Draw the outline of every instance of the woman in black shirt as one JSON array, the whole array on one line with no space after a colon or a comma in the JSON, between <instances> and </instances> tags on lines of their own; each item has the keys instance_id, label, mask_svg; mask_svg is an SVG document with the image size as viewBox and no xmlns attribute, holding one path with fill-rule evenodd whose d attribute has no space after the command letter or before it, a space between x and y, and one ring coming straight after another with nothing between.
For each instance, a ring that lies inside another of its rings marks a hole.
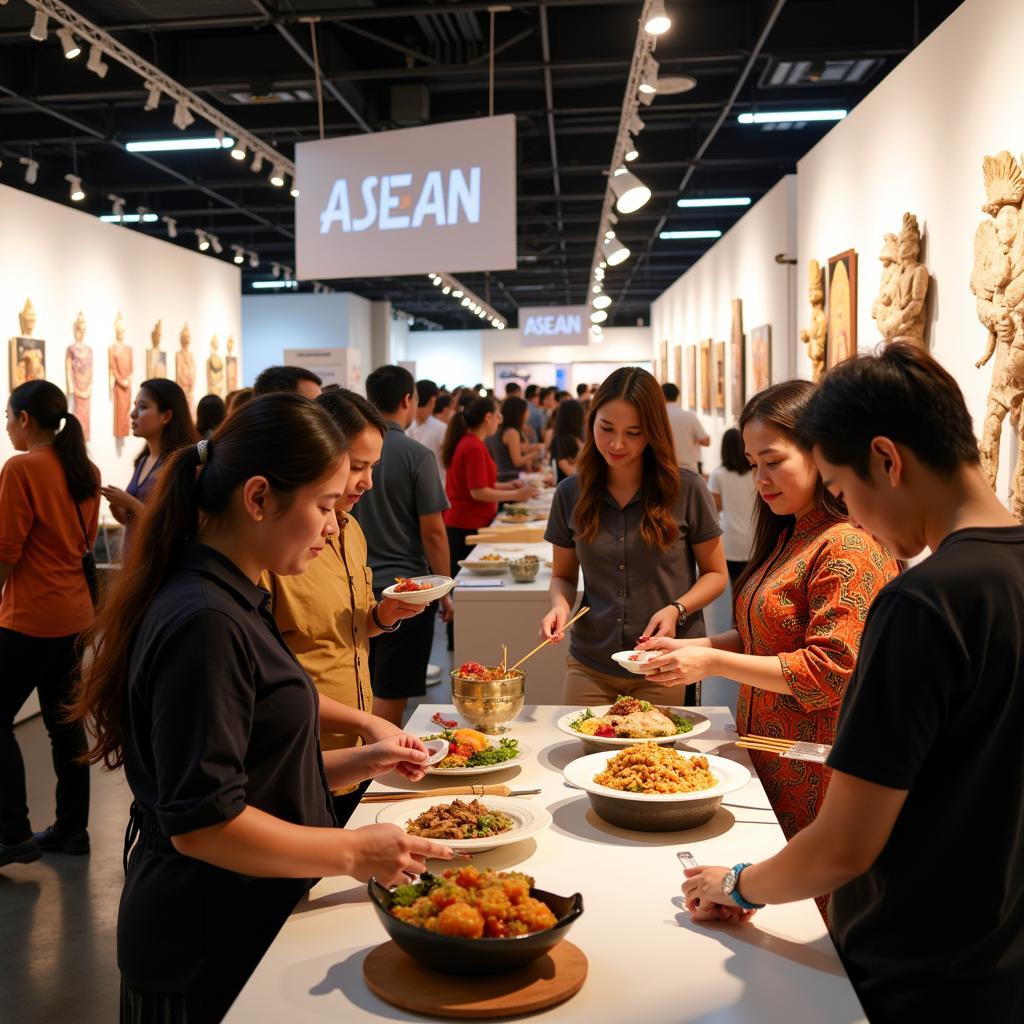
<instances>
[{"instance_id":1,"label":"woman in black shirt","mask_svg":"<svg viewBox=\"0 0 1024 1024\"><path fill-rule=\"evenodd\" d=\"M118 920L118 960L122 975L122 1021L137 1024L170 1020L204 1024L221 1019L300 896L323 874L347 874L394 884L423 871L426 856L451 857L446 846L408 836L397 827L376 825L350 831L334 828L330 790L394 769L419 779L425 754L421 742L405 734L362 747L319 753L319 727L333 729L334 702L321 697L288 650L267 608L268 595L255 584L261 573L299 574L338 528L334 511L348 470L344 438L326 411L295 394L274 394L251 402L227 421L211 439L176 453L163 471L154 498L147 505L119 582L100 613L93 640L99 646L75 707L75 717L88 720L96 740L89 757L112 768L123 765L134 797L126 844L126 879Z\"/></svg>"},{"instance_id":2,"label":"woman in black shirt","mask_svg":"<svg viewBox=\"0 0 1024 1024\"><path fill-rule=\"evenodd\" d=\"M555 415L554 432L550 450L551 458L555 467L556 484L575 474L577 456L583 443L584 419L584 412L582 404L576 400L568 399L559 406Z\"/></svg>"}]
</instances>

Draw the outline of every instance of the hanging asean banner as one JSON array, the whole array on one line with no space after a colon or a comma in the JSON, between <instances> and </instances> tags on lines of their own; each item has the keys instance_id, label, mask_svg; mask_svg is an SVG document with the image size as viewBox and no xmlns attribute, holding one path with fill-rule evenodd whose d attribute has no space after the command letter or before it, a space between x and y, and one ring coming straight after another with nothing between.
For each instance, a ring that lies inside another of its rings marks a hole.
<instances>
[{"instance_id":1,"label":"hanging asean banner","mask_svg":"<svg viewBox=\"0 0 1024 1024\"><path fill-rule=\"evenodd\" d=\"M408 129L349 136L299 144L296 148L296 239L297 277L303 280L515 269L516 263L516 140L513 114Z\"/></svg>"},{"instance_id":2,"label":"hanging asean banner","mask_svg":"<svg viewBox=\"0 0 1024 1024\"><path fill-rule=\"evenodd\" d=\"M574 306L572 307L520 307L518 313L518 322L520 334L520 342L524 346L573 345L588 345L590 323L587 306Z\"/></svg>"}]
</instances>

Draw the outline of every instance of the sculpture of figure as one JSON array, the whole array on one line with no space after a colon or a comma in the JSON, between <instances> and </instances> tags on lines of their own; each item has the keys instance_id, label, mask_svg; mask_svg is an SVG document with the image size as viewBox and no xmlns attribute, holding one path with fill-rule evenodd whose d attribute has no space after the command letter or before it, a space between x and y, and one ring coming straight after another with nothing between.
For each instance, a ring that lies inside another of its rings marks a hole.
<instances>
[{"instance_id":1,"label":"sculpture of figure","mask_svg":"<svg viewBox=\"0 0 1024 1024\"><path fill-rule=\"evenodd\" d=\"M897 239L897 254L896 279L891 300L878 316L873 310L881 336L887 342L908 342L924 347L925 307L929 284L928 270L919 260L921 237L916 216L905 212L903 219L903 227ZM883 292L886 286L885 277L883 273ZM880 293L879 302L884 297Z\"/></svg>"},{"instance_id":2,"label":"sculpture of figure","mask_svg":"<svg viewBox=\"0 0 1024 1024\"><path fill-rule=\"evenodd\" d=\"M84 341L86 330L85 315L80 311L74 322L73 331L74 342L67 348L65 362L66 392L69 399L70 410L80 423L86 440L90 440L91 428L91 398L93 386L93 351Z\"/></svg>"},{"instance_id":3,"label":"sculpture of figure","mask_svg":"<svg viewBox=\"0 0 1024 1024\"><path fill-rule=\"evenodd\" d=\"M808 279L809 289L808 297L812 307L812 322L808 329L800 332L800 339L807 347L807 353L812 363L814 383L819 383L824 375L826 367L828 321L824 308L825 297L822 268L816 260L811 260L809 266L809 275Z\"/></svg>"},{"instance_id":4,"label":"sculpture of figure","mask_svg":"<svg viewBox=\"0 0 1024 1024\"><path fill-rule=\"evenodd\" d=\"M1021 405L1024 400L1024 253L1024 218L1020 212L1024 199L1024 174L1019 163L1010 153L1004 151L996 156L983 158L983 169L987 202L981 209L990 217L979 225L975 237L971 289L976 298L977 316L987 331L986 351L976 365L980 369L995 355L982 438L979 445L983 470L992 488L996 487L1002 425L1007 416L1024 441ZM1017 464L1012 473L1011 513L1024 523L1024 447L1022 443Z\"/></svg>"},{"instance_id":5,"label":"sculpture of figure","mask_svg":"<svg viewBox=\"0 0 1024 1024\"><path fill-rule=\"evenodd\" d=\"M127 437L130 433L130 417L132 380L133 372L133 351L124 341L125 332L123 319L119 310L114 322L115 342L109 347L108 357L111 397L113 406L113 435L117 438Z\"/></svg>"},{"instance_id":6,"label":"sculpture of figure","mask_svg":"<svg viewBox=\"0 0 1024 1024\"><path fill-rule=\"evenodd\" d=\"M167 378L167 368L166 355L160 348L162 336L162 321L158 319L151 333L151 348L146 352L147 378L152 379Z\"/></svg>"},{"instance_id":7,"label":"sculpture of figure","mask_svg":"<svg viewBox=\"0 0 1024 1024\"><path fill-rule=\"evenodd\" d=\"M879 293L872 306L871 315L879 324L879 330L881 333L881 321L895 303L898 290L900 269L898 251L898 237L891 233L885 233L883 243L883 247L879 255L879 259L883 267Z\"/></svg>"},{"instance_id":8,"label":"sculpture of figure","mask_svg":"<svg viewBox=\"0 0 1024 1024\"><path fill-rule=\"evenodd\" d=\"M10 390L29 380L45 380L45 342L33 337L36 320L36 313L30 299L26 299L24 307L19 313L19 320L21 335L10 338Z\"/></svg>"},{"instance_id":9,"label":"sculpture of figure","mask_svg":"<svg viewBox=\"0 0 1024 1024\"><path fill-rule=\"evenodd\" d=\"M238 358L234 355L235 341L232 335L228 335L226 346L227 353L225 358L226 368L226 390L229 394L238 389Z\"/></svg>"},{"instance_id":10,"label":"sculpture of figure","mask_svg":"<svg viewBox=\"0 0 1024 1024\"><path fill-rule=\"evenodd\" d=\"M193 354L190 349L191 336L189 327L186 321L180 334L180 350L175 354L176 376L176 381L185 393L190 409L194 409L195 364Z\"/></svg>"},{"instance_id":11,"label":"sculpture of figure","mask_svg":"<svg viewBox=\"0 0 1024 1024\"><path fill-rule=\"evenodd\" d=\"M211 338L210 347L210 355L207 361L207 393L224 398L225 368L224 361L219 352L219 344L217 334Z\"/></svg>"}]
</instances>

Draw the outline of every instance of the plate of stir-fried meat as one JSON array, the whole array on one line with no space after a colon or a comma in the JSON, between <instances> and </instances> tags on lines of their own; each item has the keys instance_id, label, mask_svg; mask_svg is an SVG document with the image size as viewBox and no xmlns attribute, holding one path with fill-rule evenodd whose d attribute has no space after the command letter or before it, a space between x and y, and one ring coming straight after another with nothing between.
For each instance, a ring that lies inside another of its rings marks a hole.
<instances>
[{"instance_id":1,"label":"plate of stir-fried meat","mask_svg":"<svg viewBox=\"0 0 1024 1024\"><path fill-rule=\"evenodd\" d=\"M400 802L382 809L377 816L377 822L396 824L411 835L432 839L458 850L483 850L520 841L531 836L551 824L551 816L545 808L527 801L496 797L486 797L482 799L455 799L448 801L424 798L419 800Z\"/></svg>"},{"instance_id":2,"label":"plate of stir-fried meat","mask_svg":"<svg viewBox=\"0 0 1024 1024\"><path fill-rule=\"evenodd\" d=\"M587 749L594 751L646 742L670 745L681 739L687 739L709 730L711 722L708 718L693 709L655 706L651 702L620 694L613 705L578 709L563 716L557 722L558 728L566 734L580 739Z\"/></svg>"}]
</instances>

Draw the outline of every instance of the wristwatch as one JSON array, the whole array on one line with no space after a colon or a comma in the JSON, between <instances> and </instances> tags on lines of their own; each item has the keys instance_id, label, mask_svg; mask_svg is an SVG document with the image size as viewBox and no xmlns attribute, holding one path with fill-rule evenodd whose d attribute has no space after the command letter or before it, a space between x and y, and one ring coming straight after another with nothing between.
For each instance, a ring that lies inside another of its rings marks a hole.
<instances>
[{"instance_id":1,"label":"wristwatch","mask_svg":"<svg viewBox=\"0 0 1024 1024\"><path fill-rule=\"evenodd\" d=\"M752 910L764 908L765 904L758 904L752 903L743 898L739 891L739 882L742 871L751 864L741 863L728 870L723 878L722 887L724 895L729 896L741 909Z\"/></svg>"},{"instance_id":2,"label":"wristwatch","mask_svg":"<svg viewBox=\"0 0 1024 1024\"><path fill-rule=\"evenodd\" d=\"M677 628L684 624L688 617L688 611L682 603L678 602L672 602L671 606L675 607L679 613L677 623Z\"/></svg>"}]
</instances>

